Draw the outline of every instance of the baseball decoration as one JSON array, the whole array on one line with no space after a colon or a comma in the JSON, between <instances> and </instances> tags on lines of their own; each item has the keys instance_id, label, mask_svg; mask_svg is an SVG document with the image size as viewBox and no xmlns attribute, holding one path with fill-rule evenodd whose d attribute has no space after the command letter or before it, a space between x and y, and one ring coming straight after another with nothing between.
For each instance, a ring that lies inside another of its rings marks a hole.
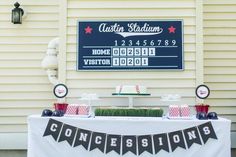
<instances>
[{"instance_id":1,"label":"baseball decoration","mask_svg":"<svg viewBox=\"0 0 236 157\"><path fill-rule=\"evenodd\" d=\"M209 90L208 86L204 85L199 85L196 89L196 91L195 92L197 97L201 99L206 99L210 94L210 88Z\"/></svg>"},{"instance_id":2,"label":"baseball decoration","mask_svg":"<svg viewBox=\"0 0 236 157\"><path fill-rule=\"evenodd\" d=\"M57 98L62 98L66 97L66 96L68 93L68 89L66 85L62 84L57 84L54 88L53 90L54 94Z\"/></svg>"}]
</instances>

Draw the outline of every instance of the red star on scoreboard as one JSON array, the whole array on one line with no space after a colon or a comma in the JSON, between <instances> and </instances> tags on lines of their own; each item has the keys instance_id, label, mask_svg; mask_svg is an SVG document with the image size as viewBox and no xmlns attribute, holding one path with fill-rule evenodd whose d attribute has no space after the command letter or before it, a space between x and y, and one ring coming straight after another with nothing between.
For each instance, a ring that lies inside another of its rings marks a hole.
<instances>
[{"instance_id":1,"label":"red star on scoreboard","mask_svg":"<svg viewBox=\"0 0 236 157\"><path fill-rule=\"evenodd\" d=\"M88 26L83 30L85 30L85 34L91 34L93 29L89 26Z\"/></svg>"},{"instance_id":2,"label":"red star on scoreboard","mask_svg":"<svg viewBox=\"0 0 236 157\"><path fill-rule=\"evenodd\" d=\"M170 34L171 33L175 33L176 28L172 26L168 28Z\"/></svg>"}]
</instances>

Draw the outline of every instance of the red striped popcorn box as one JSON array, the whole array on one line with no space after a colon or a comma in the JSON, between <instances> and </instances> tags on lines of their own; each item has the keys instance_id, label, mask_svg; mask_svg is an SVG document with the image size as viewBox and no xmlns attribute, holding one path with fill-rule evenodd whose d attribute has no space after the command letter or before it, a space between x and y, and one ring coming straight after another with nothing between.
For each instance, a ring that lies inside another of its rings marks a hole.
<instances>
[{"instance_id":1,"label":"red striped popcorn box","mask_svg":"<svg viewBox=\"0 0 236 157\"><path fill-rule=\"evenodd\" d=\"M180 108L181 117L189 117L190 115L190 107L187 105L181 105Z\"/></svg>"},{"instance_id":2,"label":"red striped popcorn box","mask_svg":"<svg viewBox=\"0 0 236 157\"><path fill-rule=\"evenodd\" d=\"M68 115L77 115L78 113L78 109L79 105L77 104L69 104L67 107L67 109L65 114Z\"/></svg>"},{"instance_id":3,"label":"red striped popcorn box","mask_svg":"<svg viewBox=\"0 0 236 157\"><path fill-rule=\"evenodd\" d=\"M90 109L90 107L89 106L85 104L82 104L78 106L78 115L89 115Z\"/></svg>"},{"instance_id":4,"label":"red striped popcorn box","mask_svg":"<svg viewBox=\"0 0 236 157\"><path fill-rule=\"evenodd\" d=\"M180 113L179 106L177 105L170 105L169 108L169 116L172 117L180 117Z\"/></svg>"}]
</instances>

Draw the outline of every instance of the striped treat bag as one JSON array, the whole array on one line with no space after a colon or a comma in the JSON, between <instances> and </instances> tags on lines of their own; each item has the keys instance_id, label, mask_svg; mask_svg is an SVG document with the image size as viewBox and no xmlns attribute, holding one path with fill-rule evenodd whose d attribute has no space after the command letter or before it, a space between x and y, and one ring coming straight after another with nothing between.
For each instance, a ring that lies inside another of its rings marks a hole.
<instances>
[{"instance_id":1,"label":"striped treat bag","mask_svg":"<svg viewBox=\"0 0 236 157\"><path fill-rule=\"evenodd\" d=\"M82 104L78 106L78 115L89 115L90 111L90 107L89 106L85 104Z\"/></svg>"},{"instance_id":2,"label":"striped treat bag","mask_svg":"<svg viewBox=\"0 0 236 157\"><path fill-rule=\"evenodd\" d=\"M170 105L169 108L169 117L180 117L180 113L179 106L177 105Z\"/></svg>"},{"instance_id":3,"label":"striped treat bag","mask_svg":"<svg viewBox=\"0 0 236 157\"><path fill-rule=\"evenodd\" d=\"M190 107L187 105L181 105L180 108L181 117L189 117L190 115Z\"/></svg>"},{"instance_id":4,"label":"striped treat bag","mask_svg":"<svg viewBox=\"0 0 236 157\"><path fill-rule=\"evenodd\" d=\"M77 115L78 113L78 109L79 105L77 104L69 104L67 107L67 109L65 114L68 115Z\"/></svg>"}]
</instances>

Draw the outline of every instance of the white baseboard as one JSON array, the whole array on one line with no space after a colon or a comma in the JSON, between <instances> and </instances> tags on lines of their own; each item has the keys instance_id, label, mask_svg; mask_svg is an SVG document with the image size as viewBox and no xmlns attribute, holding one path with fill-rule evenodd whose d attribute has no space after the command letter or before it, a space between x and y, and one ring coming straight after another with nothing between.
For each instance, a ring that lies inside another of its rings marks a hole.
<instances>
[{"instance_id":1,"label":"white baseboard","mask_svg":"<svg viewBox=\"0 0 236 157\"><path fill-rule=\"evenodd\" d=\"M0 150L26 150L27 148L27 133L0 133ZM231 132L231 148L236 148L236 132Z\"/></svg>"},{"instance_id":2,"label":"white baseboard","mask_svg":"<svg viewBox=\"0 0 236 157\"><path fill-rule=\"evenodd\" d=\"M27 149L27 133L0 133L0 150L23 150Z\"/></svg>"}]
</instances>

